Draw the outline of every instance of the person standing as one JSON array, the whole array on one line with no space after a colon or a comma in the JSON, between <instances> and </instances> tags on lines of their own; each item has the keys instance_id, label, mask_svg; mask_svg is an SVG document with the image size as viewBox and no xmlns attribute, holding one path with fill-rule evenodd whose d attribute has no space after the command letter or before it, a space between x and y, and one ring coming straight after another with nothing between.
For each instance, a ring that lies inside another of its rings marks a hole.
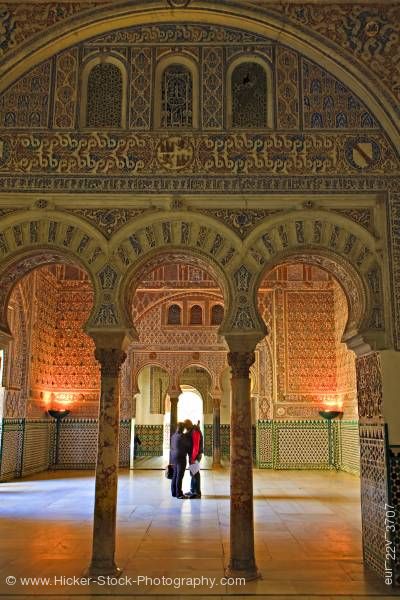
<instances>
[{"instance_id":1,"label":"person standing","mask_svg":"<svg viewBox=\"0 0 400 600\"><path fill-rule=\"evenodd\" d=\"M190 419L184 420L184 425L187 431L186 435L190 441L189 466L197 462L199 463L201 460L203 452L203 436L200 427L200 422L195 426ZM189 499L201 498L201 491L200 468L196 473L191 473L191 482L190 491L186 495Z\"/></svg>"},{"instance_id":2,"label":"person standing","mask_svg":"<svg viewBox=\"0 0 400 600\"><path fill-rule=\"evenodd\" d=\"M173 477L171 483L171 495L179 499L183 499L186 497L183 493L182 488L182 484L187 462L187 457L191 448L190 441L185 433L184 435L184 424L179 421L175 432L171 438L171 442L170 461L173 466Z\"/></svg>"},{"instance_id":3,"label":"person standing","mask_svg":"<svg viewBox=\"0 0 400 600\"><path fill-rule=\"evenodd\" d=\"M137 458L138 454L138 450L140 445L141 445L141 441L138 435L135 432L134 439L134 458Z\"/></svg>"}]
</instances>

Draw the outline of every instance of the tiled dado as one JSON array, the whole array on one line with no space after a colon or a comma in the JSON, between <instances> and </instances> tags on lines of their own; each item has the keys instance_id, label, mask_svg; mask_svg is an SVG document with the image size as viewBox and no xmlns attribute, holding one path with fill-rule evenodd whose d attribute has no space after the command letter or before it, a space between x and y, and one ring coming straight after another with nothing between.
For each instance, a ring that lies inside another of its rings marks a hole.
<instances>
[{"instance_id":1,"label":"tiled dado","mask_svg":"<svg viewBox=\"0 0 400 600\"><path fill-rule=\"evenodd\" d=\"M55 430L53 421L47 420L5 419L1 419L1 426L0 467L0 481L6 481L44 471L50 468L52 460L52 450Z\"/></svg>"},{"instance_id":2,"label":"tiled dado","mask_svg":"<svg viewBox=\"0 0 400 600\"><path fill-rule=\"evenodd\" d=\"M287 469L338 469L357 474L359 473L359 438L358 423L354 421L333 421L330 427L326 421L316 420L303 420L299 421L258 421L256 433L257 465L260 468Z\"/></svg>"},{"instance_id":3,"label":"tiled dado","mask_svg":"<svg viewBox=\"0 0 400 600\"><path fill-rule=\"evenodd\" d=\"M164 433L164 429L163 425L139 425L135 425L135 433L139 438L141 442L137 449L137 456L161 456L163 453Z\"/></svg>"},{"instance_id":4,"label":"tiled dado","mask_svg":"<svg viewBox=\"0 0 400 600\"><path fill-rule=\"evenodd\" d=\"M221 456L225 458L230 458L230 424L220 424L220 448ZM212 456L213 450L213 426L209 424L204 426L204 452L206 456Z\"/></svg>"},{"instance_id":5,"label":"tiled dado","mask_svg":"<svg viewBox=\"0 0 400 600\"><path fill-rule=\"evenodd\" d=\"M382 424L369 425L363 424L360 427L360 462L361 496L361 508L363 539L363 548L364 562L384 579L386 570L384 569L392 563L386 561L386 544L391 535L386 531L385 520L386 513L385 508L389 502L387 430L386 426Z\"/></svg>"},{"instance_id":6,"label":"tiled dado","mask_svg":"<svg viewBox=\"0 0 400 600\"><path fill-rule=\"evenodd\" d=\"M22 476L22 467L24 436L24 429L25 419L2 419L1 424L0 464L0 480L3 481L11 480Z\"/></svg>"},{"instance_id":7,"label":"tiled dado","mask_svg":"<svg viewBox=\"0 0 400 600\"><path fill-rule=\"evenodd\" d=\"M66 419L61 422L59 441L59 449L58 464L53 466L53 468L60 469L77 469L94 468L96 462L97 450L97 434L98 424L97 419ZM119 463L120 467L128 467L130 463L130 454L131 420L120 420L119 447Z\"/></svg>"},{"instance_id":8,"label":"tiled dado","mask_svg":"<svg viewBox=\"0 0 400 600\"><path fill-rule=\"evenodd\" d=\"M386 514L390 529L393 522L395 531L392 533L391 540L392 545L390 554L394 554L395 558L391 564L393 571L395 585L400 587L400 446L391 446L389 450L389 471L390 475L389 484L389 504L393 511Z\"/></svg>"},{"instance_id":9,"label":"tiled dado","mask_svg":"<svg viewBox=\"0 0 400 600\"><path fill-rule=\"evenodd\" d=\"M58 463L55 465L56 447L56 429L54 420L4 419L1 422L0 469L0 481L6 481L52 469L78 469L93 468L96 462L97 442L97 419L66 419L61 422L58 445ZM120 466L125 467L129 466L131 421L125 420L120 423Z\"/></svg>"}]
</instances>

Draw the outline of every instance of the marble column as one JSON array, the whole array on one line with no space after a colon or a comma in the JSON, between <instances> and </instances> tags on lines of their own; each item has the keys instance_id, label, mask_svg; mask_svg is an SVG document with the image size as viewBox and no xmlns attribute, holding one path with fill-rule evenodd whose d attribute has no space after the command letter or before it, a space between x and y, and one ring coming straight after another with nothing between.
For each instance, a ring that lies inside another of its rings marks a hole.
<instances>
[{"instance_id":1,"label":"marble column","mask_svg":"<svg viewBox=\"0 0 400 600\"><path fill-rule=\"evenodd\" d=\"M214 397L213 400L213 431L212 435L213 445L213 467L217 467L221 466L221 455L220 432L220 409L221 399Z\"/></svg>"},{"instance_id":2,"label":"marble column","mask_svg":"<svg viewBox=\"0 0 400 600\"><path fill-rule=\"evenodd\" d=\"M231 384L231 412L230 457L231 464L230 487L231 496L230 505L230 561L227 574L244 577L248 580L256 579L260 576L256 566L254 544L253 492L251 410L250 381L250 366L254 363L255 357L254 352L229 352L228 361L232 373Z\"/></svg>"},{"instance_id":3,"label":"marble column","mask_svg":"<svg viewBox=\"0 0 400 600\"><path fill-rule=\"evenodd\" d=\"M95 355L101 366L101 383L97 461L96 470L94 520L92 559L88 572L90 576L109 575L115 575L120 572L115 562L116 518L119 447L119 422L120 418L119 399L119 382L120 368L126 357L126 353L119 349L111 348L96 348Z\"/></svg>"},{"instance_id":4,"label":"marble column","mask_svg":"<svg viewBox=\"0 0 400 600\"><path fill-rule=\"evenodd\" d=\"M175 433L177 425L178 400L179 400L178 396L171 396L170 399L170 436L171 436Z\"/></svg>"}]
</instances>

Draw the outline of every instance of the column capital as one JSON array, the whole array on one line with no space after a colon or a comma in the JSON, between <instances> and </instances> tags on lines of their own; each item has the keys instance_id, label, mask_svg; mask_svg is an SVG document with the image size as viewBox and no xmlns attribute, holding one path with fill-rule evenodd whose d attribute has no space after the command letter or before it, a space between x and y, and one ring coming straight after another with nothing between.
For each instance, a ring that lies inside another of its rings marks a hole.
<instances>
[{"instance_id":1,"label":"column capital","mask_svg":"<svg viewBox=\"0 0 400 600\"><path fill-rule=\"evenodd\" d=\"M94 341L96 348L105 349L107 348L112 349L120 349L126 352L133 341L137 341L130 330L124 328L116 329L118 328L110 329L93 329L87 327L86 332Z\"/></svg>"},{"instance_id":2,"label":"column capital","mask_svg":"<svg viewBox=\"0 0 400 600\"><path fill-rule=\"evenodd\" d=\"M118 377L122 365L126 358L126 354L123 350L114 348L95 348L95 356L96 360L100 363L101 369L101 375L104 377Z\"/></svg>"},{"instance_id":3,"label":"column capital","mask_svg":"<svg viewBox=\"0 0 400 600\"><path fill-rule=\"evenodd\" d=\"M234 332L228 332L223 334L231 352L253 352L256 348L257 344L265 338L267 333L266 331L259 331L255 330L247 331L240 331L238 330Z\"/></svg>"},{"instance_id":4,"label":"column capital","mask_svg":"<svg viewBox=\"0 0 400 600\"><path fill-rule=\"evenodd\" d=\"M250 369L251 365L255 362L255 352L229 352L227 356L229 366L231 367L232 377L237 378L249 378Z\"/></svg>"},{"instance_id":5,"label":"column capital","mask_svg":"<svg viewBox=\"0 0 400 600\"><path fill-rule=\"evenodd\" d=\"M219 409L221 404L222 397L220 396L214 396L213 394L212 398L213 408Z\"/></svg>"}]
</instances>

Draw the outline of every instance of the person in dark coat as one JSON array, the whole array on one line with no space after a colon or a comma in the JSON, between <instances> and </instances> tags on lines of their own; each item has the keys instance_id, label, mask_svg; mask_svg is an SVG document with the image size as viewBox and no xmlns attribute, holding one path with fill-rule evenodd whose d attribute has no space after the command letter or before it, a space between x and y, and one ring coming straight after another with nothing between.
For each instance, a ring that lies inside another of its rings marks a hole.
<instances>
[{"instance_id":1,"label":"person in dark coat","mask_svg":"<svg viewBox=\"0 0 400 600\"><path fill-rule=\"evenodd\" d=\"M136 433L134 436L134 458L136 458L138 454L138 450L140 445L141 445L141 441L138 435Z\"/></svg>"},{"instance_id":2,"label":"person in dark coat","mask_svg":"<svg viewBox=\"0 0 400 600\"><path fill-rule=\"evenodd\" d=\"M182 491L182 484L187 462L187 457L190 451L190 440L184 433L184 423L178 423L176 431L171 438L171 444L170 461L173 466L173 477L171 483L171 495L179 499L183 499L186 497Z\"/></svg>"},{"instance_id":3,"label":"person in dark coat","mask_svg":"<svg viewBox=\"0 0 400 600\"><path fill-rule=\"evenodd\" d=\"M199 463L201 460L203 452L203 436L200 427L200 421L197 425L193 425L192 420L186 419L183 424L187 432L186 435L190 443L189 458L189 464ZM191 482L190 491L185 496L191 499L201 498L201 490L200 469L195 474L191 474Z\"/></svg>"}]
</instances>

